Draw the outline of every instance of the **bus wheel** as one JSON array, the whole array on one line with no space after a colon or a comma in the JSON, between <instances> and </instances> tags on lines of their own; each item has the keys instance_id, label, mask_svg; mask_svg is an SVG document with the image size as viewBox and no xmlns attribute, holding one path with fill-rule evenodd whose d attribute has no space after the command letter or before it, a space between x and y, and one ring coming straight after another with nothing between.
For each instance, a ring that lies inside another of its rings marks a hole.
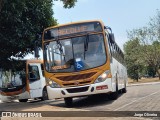
<instances>
[{"instance_id":1,"label":"bus wheel","mask_svg":"<svg viewBox=\"0 0 160 120\"><path fill-rule=\"evenodd\" d=\"M64 98L65 104L67 107L72 107L73 103L73 99L70 97L68 98Z\"/></svg>"},{"instance_id":2,"label":"bus wheel","mask_svg":"<svg viewBox=\"0 0 160 120\"><path fill-rule=\"evenodd\" d=\"M118 97L119 92L118 89L118 80L116 80L116 91L111 93L110 92L109 99L114 100L116 100Z\"/></svg>"},{"instance_id":3,"label":"bus wheel","mask_svg":"<svg viewBox=\"0 0 160 120\"><path fill-rule=\"evenodd\" d=\"M122 91L122 93L126 93L127 92L126 88L123 88Z\"/></svg>"},{"instance_id":4,"label":"bus wheel","mask_svg":"<svg viewBox=\"0 0 160 120\"><path fill-rule=\"evenodd\" d=\"M46 88L44 88L42 94L41 100L48 100L48 94Z\"/></svg>"},{"instance_id":5,"label":"bus wheel","mask_svg":"<svg viewBox=\"0 0 160 120\"><path fill-rule=\"evenodd\" d=\"M27 102L29 100L27 99L19 99L19 102Z\"/></svg>"},{"instance_id":6,"label":"bus wheel","mask_svg":"<svg viewBox=\"0 0 160 120\"><path fill-rule=\"evenodd\" d=\"M127 92L126 85L125 86L122 90L122 93L126 93Z\"/></svg>"},{"instance_id":7,"label":"bus wheel","mask_svg":"<svg viewBox=\"0 0 160 120\"><path fill-rule=\"evenodd\" d=\"M113 92L109 95L109 99L114 100L116 100L118 97L118 91L114 92Z\"/></svg>"}]
</instances>

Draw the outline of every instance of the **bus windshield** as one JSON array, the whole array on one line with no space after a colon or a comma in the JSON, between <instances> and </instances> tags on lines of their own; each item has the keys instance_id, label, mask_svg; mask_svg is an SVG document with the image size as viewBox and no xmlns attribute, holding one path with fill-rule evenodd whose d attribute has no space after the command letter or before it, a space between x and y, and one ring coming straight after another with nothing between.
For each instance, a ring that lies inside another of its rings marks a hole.
<instances>
[{"instance_id":1,"label":"bus windshield","mask_svg":"<svg viewBox=\"0 0 160 120\"><path fill-rule=\"evenodd\" d=\"M104 39L103 34L99 34L88 34L71 38L56 40L49 42L45 42L44 47L44 54L46 70L49 72L75 72L77 71L89 69L100 66L106 63L106 53L104 43Z\"/></svg>"}]
</instances>

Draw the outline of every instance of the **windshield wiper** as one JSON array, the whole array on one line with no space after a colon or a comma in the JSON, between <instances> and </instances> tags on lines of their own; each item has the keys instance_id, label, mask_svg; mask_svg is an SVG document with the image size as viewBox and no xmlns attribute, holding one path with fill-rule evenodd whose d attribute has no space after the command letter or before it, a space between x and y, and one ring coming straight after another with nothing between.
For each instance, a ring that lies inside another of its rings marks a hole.
<instances>
[{"instance_id":1,"label":"windshield wiper","mask_svg":"<svg viewBox=\"0 0 160 120\"><path fill-rule=\"evenodd\" d=\"M86 34L86 39L84 41L84 59L85 61L85 56L87 50L88 52L88 46L89 38L89 34Z\"/></svg>"}]
</instances>

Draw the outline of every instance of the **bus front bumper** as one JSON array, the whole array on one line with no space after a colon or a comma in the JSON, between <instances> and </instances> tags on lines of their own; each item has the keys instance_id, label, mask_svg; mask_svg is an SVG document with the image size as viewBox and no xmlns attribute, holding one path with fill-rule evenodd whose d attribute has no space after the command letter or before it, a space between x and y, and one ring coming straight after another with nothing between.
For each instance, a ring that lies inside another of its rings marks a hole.
<instances>
[{"instance_id":1,"label":"bus front bumper","mask_svg":"<svg viewBox=\"0 0 160 120\"><path fill-rule=\"evenodd\" d=\"M19 99L19 95L13 95L11 96L1 96L1 101L3 102L7 102L12 101L18 99Z\"/></svg>"},{"instance_id":2,"label":"bus front bumper","mask_svg":"<svg viewBox=\"0 0 160 120\"><path fill-rule=\"evenodd\" d=\"M111 79L108 79L104 81L104 82L87 85L81 86L72 87L60 88L52 88L49 86L47 86L47 90L49 99L55 99L62 98L71 97L75 97L86 96L95 94L108 93L112 91L111 83Z\"/></svg>"}]
</instances>

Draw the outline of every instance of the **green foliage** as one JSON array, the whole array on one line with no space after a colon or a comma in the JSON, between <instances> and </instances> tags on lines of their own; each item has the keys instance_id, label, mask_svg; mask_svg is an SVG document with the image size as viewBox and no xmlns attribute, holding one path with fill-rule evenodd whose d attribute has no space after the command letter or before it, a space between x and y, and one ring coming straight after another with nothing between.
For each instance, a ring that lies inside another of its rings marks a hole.
<instances>
[{"instance_id":1,"label":"green foliage","mask_svg":"<svg viewBox=\"0 0 160 120\"><path fill-rule=\"evenodd\" d=\"M52 17L53 13L52 8L52 1L50 0L40 0L42 1L32 0L33 1L24 0L18 1L20 0L15 0L9 1L11 0L7 0L3 1L3 6L0 13L0 40L0 52L1 56L0 59L0 63L1 67L5 67L8 66L8 62L9 62L11 56L13 56L19 58L24 57L26 54L31 53L34 47L34 42L36 34L41 34L44 28L56 24L56 20Z\"/></svg>"},{"instance_id":2,"label":"green foliage","mask_svg":"<svg viewBox=\"0 0 160 120\"><path fill-rule=\"evenodd\" d=\"M131 40L125 43L124 47L125 55L125 59L128 70L128 76L133 79L138 80L138 79L140 75L140 71L142 71L143 63L139 58L141 57L139 53L140 49L140 44L138 39L133 39L135 40Z\"/></svg>"},{"instance_id":3,"label":"green foliage","mask_svg":"<svg viewBox=\"0 0 160 120\"><path fill-rule=\"evenodd\" d=\"M147 75L154 77L155 77L156 73L155 69L151 66L148 66L147 69L146 74L147 72Z\"/></svg>"},{"instance_id":4,"label":"green foliage","mask_svg":"<svg viewBox=\"0 0 160 120\"><path fill-rule=\"evenodd\" d=\"M2 7L3 1L4 0L0 0L0 12Z\"/></svg>"},{"instance_id":5,"label":"green foliage","mask_svg":"<svg viewBox=\"0 0 160 120\"><path fill-rule=\"evenodd\" d=\"M1 54L0 61L0 68L10 68L11 60L14 57L18 58L16 59L22 58L27 54L32 52L34 48L35 41L37 34L42 34L42 32L46 27L57 24L57 20L53 18L53 9L52 11L53 1L51 0L4 0L0 0L0 51L0 56ZM63 0L64 6L66 8L70 8L74 6L76 1L77 0ZM41 45L41 41L39 38L39 42Z\"/></svg>"},{"instance_id":6,"label":"green foliage","mask_svg":"<svg viewBox=\"0 0 160 120\"><path fill-rule=\"evenodd\" d=\"M133 30L128 32L128 36L130 40L131 41L126 42L125 46L124 47L126 61L128 68L128 72L130 77L134 76L147 74L154 77L156 71L159 76L160 79L160 73L158 69L159 69L160 65L160 12L158 11L156 17L150 21L148 26L146 27L141 28L137 29L133 29ZM146 73L143 72L146 71ZM134 69L137 68L136 70ZM131 75L132 74L134 75Z\"/></svg>"},{"instance_id":7,"label":"green foliage","mask_svg":"<svg viewBox=\"0 0 160 120\"><path fill-rule=\"evenodd\" d=\"M62 7L66 8L70 8L74 7L76 2L78 1L76 0L59 0L63 2L64 6Z\"/></svg>"}]
</instances>

